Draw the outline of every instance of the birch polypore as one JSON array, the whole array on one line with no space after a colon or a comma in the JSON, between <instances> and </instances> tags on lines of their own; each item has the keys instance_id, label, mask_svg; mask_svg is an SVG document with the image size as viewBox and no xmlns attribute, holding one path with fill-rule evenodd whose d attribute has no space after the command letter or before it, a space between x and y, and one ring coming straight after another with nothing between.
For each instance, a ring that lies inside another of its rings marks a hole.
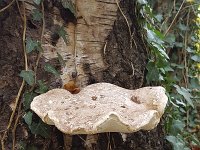
<instances>
[{"instance_id":1,"label":"birch polypore","mask_svg":"<svg viewBox=\"0 0 200 150\"><path fill-rule=\"evenodd\" d=\"M55 125L58 129L64 133L69 134L93 134L105 132L117 132L130 133L135 132L142 129L145 130L150 130L154 128L158 124L163 113L168 99L165 93L165 89L162 87L146 87L135 90L130 90L122 88L112 84L106 83L96 83L98 84L93 84L86 87L81 90L80 93L74 95L67 91L63 89L54 89L49 91L34 98L33 102L31 104L31 109L46 123L51 125Z\"/></svg>"}]
</instances>

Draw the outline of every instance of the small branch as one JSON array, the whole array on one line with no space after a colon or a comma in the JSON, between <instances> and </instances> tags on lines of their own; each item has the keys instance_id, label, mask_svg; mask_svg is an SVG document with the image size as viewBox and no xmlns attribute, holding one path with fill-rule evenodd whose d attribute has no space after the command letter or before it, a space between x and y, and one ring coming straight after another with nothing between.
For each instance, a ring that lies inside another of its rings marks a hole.
<instances>
[{"instance_id":1,"label":"small branch","mask_svg":"<svg viewBox=\"0 0 200 150\"><path fill-rule=\"evenodd\" d=\"M25 84L25 81L23 80L19 90L15 101L15 105L13 109L13 111L10 117L9 122L5 131L2 137L1 142L1 146L2 150L5 150L4 141L6 137L7 133L9 130L13 121L14 117L19 101L21 94ZM25 7L24 2L23 0L23 5L24 17L23 15L24 19L24 23L23 38L23 48L24 52L25 64L25 70L28 70L27 58L26 51L25 43L26 27L26 20Z\"/></svg>"},{"instance_id":2,"label":"small branch","mask_svg":"<svg viewBox=\"0 0 200 150\"><path fill-rule=\"evenodd\" d=\"M17 7L21 18L23 21L23 16L20 10L20 8L18 0L16 0Z\"/></svg>"},{"instance_id":3,"label":"small branch","mask_svg":"<svg viewBox=\"0 0 200 150\"><path fill-rule=\"evenodd\" d=\"M186 52L187 46L188 35L188 31L187 29L185 34L184 41L184 54L183 52L184 56L184 62L185 74L184 72L185 80L185 86L187 89L188 85L188 73L187 58L187 50ZM187 17L187 21L186 25L188 28L189 24L189 20L190 12L190 7L189 10Z\"/></svg>"},{"instance_id":4,"label":"small branch","mask_svg":"<svg viewBox=\"0 0 200 150\"><path fill-rule=\"evenodd\" d=\"M0 13L7 9L8 8L13 4L15 0L12 0L11 3L10 3L5 7L1 9L0 8Z\"/></svg>"},{"instance_id":5,"label":"small branch","mask_svg":"<svg viewBox=\"0 0 200 150\"><path fill-rule=\"evenodd\" d=\"M15 120L14 126L12 132L12 150L15 150L15 146L16 138L15 139L17 125L18 125L19 118L21 117L20 113L22 104L22 102L21 100L19 106L17 116Z\"/></svg>"},{"instance_id":6,"label":"small branch","mask_svg":"<svg viewBox=\"0 0 200 150\"><path fill-rule=\"evenodd\" d=\"M74 25L74 40L73 38L74 42L74 48L73 46L74 50L74 59L75 63L74 61L75 65L75 70L78 75L77 68L77 63L76 59L77 55L76 44L77 37L76 36L76 25ZM75 0L75 9L77 13L77 0Z\"/></svg>"},{"instance_id":7,"label":"small branch","mask_svg":"<svg viewBox=\"0 0 200 150\"><path fill-rule=\"evenodd\" d=\"M182 10L183 4L184 4L186 0L183 0L183 1L179 9L174 18L172 22L164 34L164 36L166 36L173 25L177 17L180 12L181 8Z\"/></svg>"},{"instance_id":8,"label":"small branch","mask_svg":"<svg viewBox=\"0 0 200 150\"><path fill-rule=\"evenodd\" d=\"M42 9L42 20L43 24L42 25L42 29L40 38L41 44L42 44L43 39L42 41L44 35L45 27L45 18L44 9L44 5L42 1L41 5ZM42 52L39 52L38 56L37 57L36 64L34 69L35 75L35 83L37 79L37 70L40 58L41 58L42 54Z\"/></svg>"},{"instance_id":9,"label":"small branch","mask_svg":"<svg viewBox=\"0 0 200 150\"><path fill-rule=\"evenodd\" d=\"M104 46L103 52L105 57L106 53L107 41Z\"/></svg>"},{"instance_id":10,"label":"small branch","mask_svg":"<svg viewBox=\"0 0 200 150\"><path fill-rule=\"evenodd\" d=\"M136 47L137 49L136 43L132 37L131 29L127 18L123 12L120 6L119 5L118 0L115 0L116 3L119 9L127 24L130 36L130 44L131 42L130 46L132 49L132 40L133 40Z\"/></svg>"}]
</instances>

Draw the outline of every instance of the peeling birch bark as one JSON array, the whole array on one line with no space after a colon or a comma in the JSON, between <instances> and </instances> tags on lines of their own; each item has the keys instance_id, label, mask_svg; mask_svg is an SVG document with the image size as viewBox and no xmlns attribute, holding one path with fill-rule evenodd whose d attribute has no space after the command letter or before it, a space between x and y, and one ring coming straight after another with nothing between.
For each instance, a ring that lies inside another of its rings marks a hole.
<instances>
[{"instance_id":1,"label":"peeling birch bark","mask_svg":"<svg viewBox=\"0 0 200 150\"><path fill-rule=\"evenodd\" d=\"M55 46L51 45L50 41L52 32L50 30L45 33L44 38L45 43L43 43L44 53L42 55L48 59L57 58L57 52L67 61L66 66L63 70L61 77L63 81L63 83L67 83L71 78L71 73L77 70L79 86L81 87L85 87L88 79L88 75L84 71L84 64L88 64L93 74L100 72L106 69L106 65L103 60L103 49L106 42L106 38L111 30L115 20L117 16L117 6L114 0L107 1L105 0L82 0L80 1L76 1L77 13L77 24L70 23L66 26L64 28L68 34L68 42L67 46L62 38L60 38ZM54 13L53 20L55 24L62 25L63 21L59 13Z\"/></svg>"}]
</instances>

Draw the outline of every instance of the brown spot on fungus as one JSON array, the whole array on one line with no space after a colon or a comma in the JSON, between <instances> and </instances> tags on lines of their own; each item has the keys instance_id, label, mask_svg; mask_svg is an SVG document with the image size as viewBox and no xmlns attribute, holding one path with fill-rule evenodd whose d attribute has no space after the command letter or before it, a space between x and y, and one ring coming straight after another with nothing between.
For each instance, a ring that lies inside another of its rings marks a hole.
<instances>
[{"instance_id":1,"label":"brown spot on fungus","mask_svg":"<svg viewBox=\"0 0 200 150\"><path fill-rule=\"evenodd\" d=\"M93 99L91 100L97 100L97 97L95 96L90 97Z\"/></svg>"},{"instance_id":2,"label":"brown spot on fungus","mask_svg":"<svg viewBox=\"0 0 200 150\"><path fill-rule=\"evenodd\" d=\"M138 104L142 104L141 103L137 96L132 96L131 99L132 101Z\"/></svg>"}]
</instances>

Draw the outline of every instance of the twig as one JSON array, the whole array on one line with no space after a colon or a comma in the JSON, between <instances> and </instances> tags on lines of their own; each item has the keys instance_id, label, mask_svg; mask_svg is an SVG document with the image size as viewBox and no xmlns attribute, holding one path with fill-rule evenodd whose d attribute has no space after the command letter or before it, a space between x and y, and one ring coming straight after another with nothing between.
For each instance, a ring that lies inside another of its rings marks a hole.
<instances>
[{"instance_id":1,"label":"twig","mask_svg":"<svg viewBox=\"0 0 200 150\"><path fill-rule=\"evenodd\" d=\"M130 36L130 41L131 45L130 45L132 49L132 35L130 26L127 18L123 12L120 6L119 5L118 0L115 0L116 3L119 9L127 24ZM135 40L134 43L136 46Z\"/></svg>"},{"instance_id":2,"label":"twig","mask_svg":"<svg viewBox=\"0 0 200 150\"><path fill-rule=\"evenodd\" d=\"M183 4L184 4L186 0L183 0L183 1L179 9L174 18L172 22L164 34L164 36L166 36L174 23L177 17L180 12L181 8L182 10Z\"/></svg>"},{"instance_id":3,"label":"twig","mask_svg":"<svg viewBox=\"0 0 200 150\"><path fill-rule=\"evenodd\" d=\"M7 9L8 8L13 4L15 0L12 0L12 2L8 4L8 5L1 9L0 8L0 13Z\"/></svg>"},{"instance_id":4,"label":"twig","mask_svg":"<svg viewBox=\"0 0 200 150\"><path fill-rule=\"evenodd\" d=\"M105 56L106 53L107 41L104 46L103 52Z\"/></svg>"},{"instance_id":5,"label":"twig","mask_svg":"<svg viewBox=\"0 0 200 150\"><path fill-rule=\"evenodd\" d=\"M187 89L188 85L188 74L187 59L187 50L186 52L187 47L188 33L188 29L185 34L184 41L184 62L185 74L184 72L185 80L185 86ZM189 7L189 11L187 17L187 21L186 25L188 28L189 23L190 9Z\"/></svg>"},{"instance_id":6,"label":"twig","mask_svg":"<svg viewBox=\"0 0 200 150\"><path fill-rule=\"evenodd\" d=\"M195 3L197 4L192 4L184 7L182 10L189 8L189 7L198 6L200 5L200 3Z\"/></svg>"},{"instance_id":7,"label":"twig","mask_svg":"<svg viewBox=\"0 0 200 150\"><path fill-rule=\"evenodd\" d=\"M18 0L16 0L16 2L19 12L21 18L23 21L23 18L22 13L21 13L19 4Z\"/></svg>"},{"instance_id":8,"label":"twig","mask_svg":"<svg viewBox=\"0 0 200 150\"><path fill-rule=\"evenodd\" d=\"M43 39L42 41L44 35L45 27L45 18L44 9L44 5L42 1L41 5L42 9L42 23L43 21L42 25L42 29L40 38L41 44L42 44ZM40 58L41 58L42 54L42 52L39 52L38 56L37 57L36 64L34 69L35 75L35 83L37 79L37 70Z\"/></svg>"},{"instance_id":9,"label":"twig","mask_svg":"<svg viewBox=\"0 0 200 150\"><path fill-rule=\"evenodd\" d=\"M25 84L25 81L23 80L19 90L15 101L15 105L13 109L12 113L10 117L9 122L5 131L1 140L1 144L2 150L5 150L4 143L5 137L6 139L7 132L8 132L10 128L15 114L19 101L21 94ZM27 58L26 51L25 43L26 27L26 18L25 9L24 0L23 2L24 18L24 23L23 38L23 48L24 52L25 64L25 70L28 70Z\"/></svg>"},{"instance_id":10,"label":"twig","mask_svg":"<svg viewBox=\"0 0 200 150\"><path fill-rule=\"evenodd\" d=\"M134 76L135 72L134 66L132 62L131 61L132 72L132 76Z\"/></svg>"},{"instance_id":11,"label":"twig","mask_svg":"<svg viewBox=\"0 0 200 150\"><path fill-rule=\"evenodd\" d=\"M78 76L77 67L77 57L76 59L77 55L76 44L77 37L76 36L76 25L74 25L74 40L73 38L74 42L74 48L73 46L74 50L74 60L75 66L75 70ZM77 0L75 0L75 10L77 13Z\"/></svg>"},{"instance_id":12,"label":"twig","mask_svg":"<svg viewBox=\"0 0 200 150\"><path fill-rule=\"evenodd\" d=\"M187 46L188 33L188 29L185 34L184 41L184 63L185 73L183 73L183 75L185 82L185 86L187 89L188 85L188 73L187 58L187 54L186 50ZM189 110L187 110L186 115L186 126L188 129L189 119ZM189 23L190 9L189 7L189 11L187 17L187 21L186 25L188 28Z\"/></svg>"},{"instance_id":13,"label":"twig","mask_svg":"<svg viewBox=\"0 0 200 150\"><path fill-rule=\"evenodd\" d=\"M111 147L110 134L110 132L109 132L107 133L106 134L108 139L107 150L111 150L110 146Z\"/></svg>"},{"instance_id":14,"label":"twig","mask_svg":"<svg viewBox=\"0 0 200 150\"><path fill-rule=\"evenodd\" d=\"M18 125L19 118L21 117L20 112L22 104L22 102L21 100L19 106L17 116L15 120L14 126L12 132L12 150L15 150L15 146L16 138L15 139L17 125Z\"/></svg>"},{"instance_id":15,"label":"twig","mask_svg":"<svg viewBox=\"0 0 200 150\"><path fill-rule=\"evenodd\" d=\"M176 0L174 0L173 4L174 2L173 6L169 12L167 17L166 17L162 23L160 29L161 27L161 32L163 27L163 26L166 22L167 24L167 22L169 19L173 9L175 9Z\"/></svg>"}]
</instances>

